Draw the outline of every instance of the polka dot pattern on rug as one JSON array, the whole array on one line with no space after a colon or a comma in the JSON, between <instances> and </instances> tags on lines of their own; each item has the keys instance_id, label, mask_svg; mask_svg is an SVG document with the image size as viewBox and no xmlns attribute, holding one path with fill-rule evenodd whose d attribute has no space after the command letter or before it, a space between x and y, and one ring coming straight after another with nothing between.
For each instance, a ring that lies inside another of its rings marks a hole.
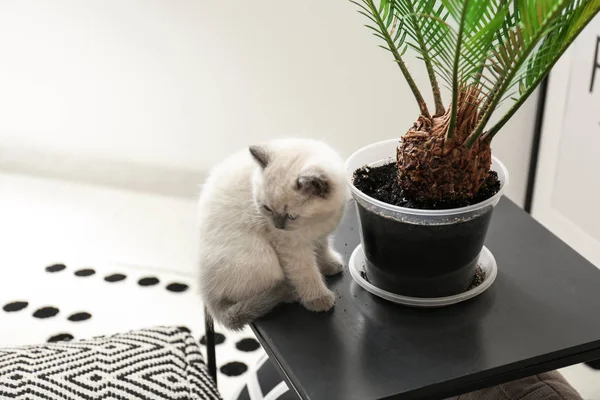
<instances>
[{"instance_id":1,"label":"polka dot pattern on rug","mask_svg":"<svg viewBox=\"0 0 600 400\"><path fill-rule=\"evenodd\" d=\"M59 309L55 307L47 306L49 307L43 307L37 310L33 313L33 317L37 318L42 319L50 318L55 316L59 313Z\"/></svg>"},{"instance_id":2,"label":"polka dot pattern on rug","mask_svg":"<svg viewBox=\"0 0 600 400\"><path fill-rule=\"evenodd\" d=\"M116 274L107 275L104 279L105 281L110 283L114 283L122 281L126 279L126 275L118 273L114 273Z\"/></svg>"},{"instance_id":3,"label":"polka dot pattern on rug","mask_svg":"<svg viewBox=\"0 0 600 400\"><path fill-rule=\"evenodd\" d=\"M222 333L215 332L215 345L219 345L224 343L226 338ZM202 345L206 345L207 341L206 337L207 336L203 335L200 340L200 344Z\"/></svg>"},{"instance_id":4,"label":"polka dot pattern on rug","mask_svg":"<svg viewBox=\"0 0 600 400\"><path fill-rule=\"evenodd\" d=\"M172 283L168 285L167 284L166 289L169 291L178 293L187 291L189 287L187 284L179 283Z\"/></svg>"},{"instance_id":5,"label":"polka dot pattern on rug","mask_svg":"<svg viewBox=\"0 0 600 400\"><path fill-rule=\"evenodd\" d=\"M24 301L17 301L6 304L2 309L6 312L16 312L21 310L27 307L28 306L28 302Z\"/></svg>"},{"instance_id":6,"label":"polka dot pattern on rug","mask_svg":"<svg viewBox=\"0 0 600 400\"><path fill-rule=\"evenodd\" d=\"M78 322L87 320L91 318L91 314L86 312L79 312L73 314L68 317L68 320L74 322Z\"/></svg>"},{"instance_id":7,"label":"polka dot pattern on rug","mask_svg":"<svg viewBox=\"0 0 600 400\"><path fill-rule=\"evenodd\" d=\"M46 267L45 270L50 273L53 273L62 271L66 269L66 265L62 264L58 263L60 264L54 264Z\"/></svg>"},{"instance_id":8,"label":"polka dot pattern on rug","mask_svg":"<svg viewBox=\"0 0 600 400\"><path fill-rule=\"evenodd\" d=\"M50 337L47 341L49 343L53 343L65 341L70 341L74 339L73 335L72 335L68 333L60 333Z\"/></svg>"},{"instance_id":9,"label":"polka dot pattern on rug","mask_svg":"<svg viewBox=\"0 0 600 400\"><path fill-rule=\"evenodd\" d=\"M221 366L220 371L225 375L230 377L242 375L244 373L248 370L248 368L246 364L241 362L235 361L233 361Z\"/></svg>"},{"instance_id":10,"label":"polka dot pattern on rug","mask_svg":"<svg viewBox=\"0 0 600 400\"><path fill-rule=\"evenodd\" d=\"M93 269L89 268L85 268L85 269L76 270L74 274L79 277L88 277L93 275L97 272Z\"/></svg>"},{"instance_id":11,"label":"polka dot pattern on rug","mask_svg":"<svg viewBox=\"0 0 600 400\"><path fill-rule=\"evenodd\" d=\"M261 347L258 341L252 338L245 338L236 343L236 348L241 351L246 352L252 352L257 350Z\"/></svg>"},{"instance_id":12,"label":"polka dot pattern on rug","mask_svg":"<svg viewBox=\"0 0 600 400\"><path fill-rule=\"evenodd\" d=\"M65 343L83 338L96 337L96 333L103 333L109 336L117 332L126 330L128 326L120 327L120 320L115 323L116 328L110 327L116 313L122 313L121 319L136 323L137 311L130 310L130 300L134 308L141 308L140 312L146 315L148 322L144 322L144 326L158 326L165 321L170 324L187 324L185 330L190 332L206 350L206 340L202 315L203 306L196 289L197 283L193 276L147 268L116 264L110 265L103 261L60 258L37 261L32 265L36 287L45 288L39 293L29 290L34 286L26 281L28 277L23 275L24 292L10 291L0 295L0 317L4 316L8 327L25 323L33 327L26 338L19 338L19 344L48 343ZM230 332L217 325L215 336L217 351L218 374L224 381L222 391L231 399L229 387L237 386L244 381L263 352L259 342L255 340L250 330L242 332ZM170 320L168 314L174 312L170 307L162 307L166 302L172 302L174 308L185 308L185 317ZM164 376L165 384L181 384L171 380L180 378ZM119 350L106 348L107 353ZM93 374L88 377L92 383Z\"/></svg>"},{"instance_id":13,"label":"polka dot pattern on rug","mask_svg":"<svg viewBox=\"0 0 600 400\"><path fill-rule=\"evenodd\" d=\"M160 282L158 278L154 277L143 277L145 278L141 278L138 282L139 285L142 286L146 287L147 286L152 286L156 285Z\"/></svg>"}]
</instances>

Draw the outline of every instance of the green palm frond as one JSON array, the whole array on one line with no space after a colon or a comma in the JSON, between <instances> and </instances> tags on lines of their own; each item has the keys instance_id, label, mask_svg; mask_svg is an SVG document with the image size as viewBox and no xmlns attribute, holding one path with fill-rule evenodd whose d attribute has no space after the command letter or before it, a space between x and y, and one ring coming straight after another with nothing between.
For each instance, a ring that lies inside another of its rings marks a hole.
<instances>
[{"instance_id":1,"label":"green palm frond","mask_svg":"<svg viewBox=\"0 0 600 400\"><path fill-rule=\"evenodd\" d=\"M489 97L482 103L481 110L482 117L474 131L470 136L468 140L469 145L479 138L492 115L501 100L515 83L515 78L519 77L519 72L528 65L527 61L536 54L544 51L539 44L554 30L567 22L573 13L573 9L591 2L584 0L517 0L513 12L516 20L521 22L508 31L509 35L504 37L492 50L492 54L486 66L488 74L484 76L490 86L489 91Z\"/></svg>"},{"instance_id":2,"label":"green palm frond","mask_svg":"<svg viewBox=\"0 0 600 400\"><path fill-rule=\"evenodd\" d=\"M461 75L464 81L468 81L472 79L474 83L480 83L482 73L492 48L513 27L515 22L512 16L509 12L508 4L508 0L488 0L490 1L477 2L472 6L471 15L465 22L469 25L467 30L471 35L465 40L464 49L460 56L462 58Z\"/></svg>"},{"instance_id":3,"label":"green palm frond","mask_svg":"<svg viewBox=\"0 0 600 400\"><path fill-rule=\"evenodd\" d=\"M452 80L452 91L451 118L446 137L453 137L456 124L459 91L473 84L479 84L483 66L489 54L489 50L494 41L494 36L503 23L507 25L511 20L504 17L507 11L506 1L494 0L442 0L443 5L458 24L458 32L455 45L453 49ZM504 29L508 29L505 25Z\"/></svg>"},{"instance_id":4,"label":"green palm frond","mask_svg":"<svg viewBox=\"0 0 600 400\"><path fill-rule=\"evenodd\" d=\"M376 5L374 0L349 0L360 8L359 13L367 17L371 22L371 24L364 25L371 30L375 36L383 40L386 44L379 46L391 53L400 69L416 99L422 115L430 117L426 103L421 94L402 57L406 51L408 47L406 43L407 30L405 29L406 21L398 19L396 16L393 1L389 0L379 0L379 6Z\"/></svg>"},{"instance_id":5,"label":"green palm frond","mask_svg":"<svg viewBox=\"0 0 600 400\"><path fill-rule=\"evenodd\" d=\"M435 102L436 115L441 115L444 111L438 80L445 82L452 92L453 100L458 98L459 89L468 85L469 79L480 75L495 34L504 20L506 0L444 0L440 2L435 0L350 0L361 8L359 12L367 17L373 23L368 26L374 34L385 42L383 48L393 53L406 78L405 65L402 59L408 48L412 48L425 63ZM447 23L448 19L454 19L456 28ZM414 79L409 77L409 86L413 89ZM456 115L456 110L452 110L452 115ZM422 100L418 98L420 105Z\"/></svg>"},{"instance_id":6,"label":"green palm frond","mask_svg":"<svg viewBox=\"0 0 600 400\"><path fill-rule=\"evenodd\" d=\"M600 0L592 1L570 1L561 16L555 22L546 35L539 47L527 61L526 67L523 67L519 74L511 83L512 88L518 87L518 94L512 99L516 102L507 113L483 136L489 141L505 124L547 75L556 62L587 24L600 10Z\"/></svg>"},{"instance_id":7,"label":"green palm frond","mask_svg":"<svg viewBox=\"0 0 600 400\"><path fill-rule=\"evenodd\" d=\"M438 81L437 74L442 75L442 79L449 83L450 78L439 62L434 67L434 60L445 62L450 61L451 57L449 50L452 46L452 36L448 25L444 23L449 13L444 10L442 5L436 6L436 0L393 0L393 6L396 20L404 22L404 27L409 38L407 43L418 53L425 64L432 89L435 105L436 115L441 115L445 112Z\"/></svg>"},{"instance_id":8,"label":"green palm frond","mask_svg":"<svg viewBox=\"0 0 600 400\"><path fill-rule=\"evenodd\" d=\"M435 101L436 116L444 112L438 81L444 82L452 92L450 119L446 133L447 138L454 136L456 127L463 126L458 122L459 93L465 89L477 94L478 119L464 144L471 147L482 136L489 141L507 121L539 84L566 49L586 25L600 10L600 0L351 0L373 24L367 26L386 42L384 48L393 54L418 102L423 116L430 117L425 103L402 58L408 49L412 49L425 64ZM487 123L500 103L508 98L516 102L504 117L485 133Z\"/></svg>"}]
</instances>

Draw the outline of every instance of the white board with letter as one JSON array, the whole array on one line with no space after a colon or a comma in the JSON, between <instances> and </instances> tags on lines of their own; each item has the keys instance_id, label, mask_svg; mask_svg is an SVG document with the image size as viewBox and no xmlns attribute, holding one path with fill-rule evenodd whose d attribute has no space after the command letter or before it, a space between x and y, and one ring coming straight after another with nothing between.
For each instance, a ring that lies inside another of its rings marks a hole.
<instances>
[{"instance_id":1,"label":"white board with letter","mask_svg":"<svg viewBox=\"0 0 600 400\"><path fill-rule=\"evenodd\" d=\"M585 29L556 65L550 75L548 86L533 200L532 215L560 238L593 263L600 268L600 14Z\"/></svg>"}]
</instances>

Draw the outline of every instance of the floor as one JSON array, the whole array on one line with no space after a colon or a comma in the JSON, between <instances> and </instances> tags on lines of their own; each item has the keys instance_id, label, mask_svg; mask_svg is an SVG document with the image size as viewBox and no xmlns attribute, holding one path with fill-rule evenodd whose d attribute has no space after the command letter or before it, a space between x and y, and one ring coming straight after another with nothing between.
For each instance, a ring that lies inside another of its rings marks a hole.
<instances>
[{"instance_id":1,"label":"floor","mask_svg":"<svg viewBox=\"0 0 600 400\"><path fill-rule=\"evenodd\" d=\"M196 291L195 271L195 205L193 201L32 177L0 173L0 243L4 243L0 251L0 308L0 347L44 342L72 336L79 338L156 325L183 325L189 327L200 339L203 331L202 307ZM263 353L249 330L234 334L221 331L217 353L220 389L225 400L231 399L243 384L246 377ZM581 364L561 371L587 400L600 400L600 373Z\"/></svg>"},{"instance_id":2,"label":"floor","mask_svg":"<svg viewBox=\"0 0 600 400\"><path fill-rule=\"evenodd\" d=\"M0 173L0 249L0 347L39 343L66 338L81 338L159 325L187 326L201 340L204 330L203 309L196 290L194 258L194 225L195 205L193 201L135 193L127 191ZM231 399L241 388L263 352L249 329L241 333L229 333L217 327L217 356L219 371L219 388L225 400Z\"/></svg>"}]
</instances>

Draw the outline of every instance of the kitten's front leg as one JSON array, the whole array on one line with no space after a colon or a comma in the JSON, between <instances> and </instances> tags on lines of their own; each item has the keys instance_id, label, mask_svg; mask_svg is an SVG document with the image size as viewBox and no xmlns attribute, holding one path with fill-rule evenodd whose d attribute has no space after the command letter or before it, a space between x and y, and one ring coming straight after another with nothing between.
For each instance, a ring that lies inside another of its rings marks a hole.
<instances>
[{"instance_id":1,"label":"kitten's front leg","mask_svg":"<svg viewBox=\"0 0 600 400\"><path fill-rule=\"evenodd\" d=\"M317 260L317 263L322 273L326 276L331 276L342 272L344 267L343 257L333 249L331 237L327 236L317 240L315 247L315 252Z\"/></svg>"},{"instance_id":2,"label":"kitten's front leg","mask_svg":"<svg viewBox=\"0 0 600 400\"><path fill-rule=\"evenodd\" d=\"M312 248L307 247L305 248L295 248L280 254L280 260L287 278L293 284L303 306L312 311L321 312L330 310L335 305L335 296L333 292L328 289L316 264L316 260Z\"/></svg>"}]
</instances>

